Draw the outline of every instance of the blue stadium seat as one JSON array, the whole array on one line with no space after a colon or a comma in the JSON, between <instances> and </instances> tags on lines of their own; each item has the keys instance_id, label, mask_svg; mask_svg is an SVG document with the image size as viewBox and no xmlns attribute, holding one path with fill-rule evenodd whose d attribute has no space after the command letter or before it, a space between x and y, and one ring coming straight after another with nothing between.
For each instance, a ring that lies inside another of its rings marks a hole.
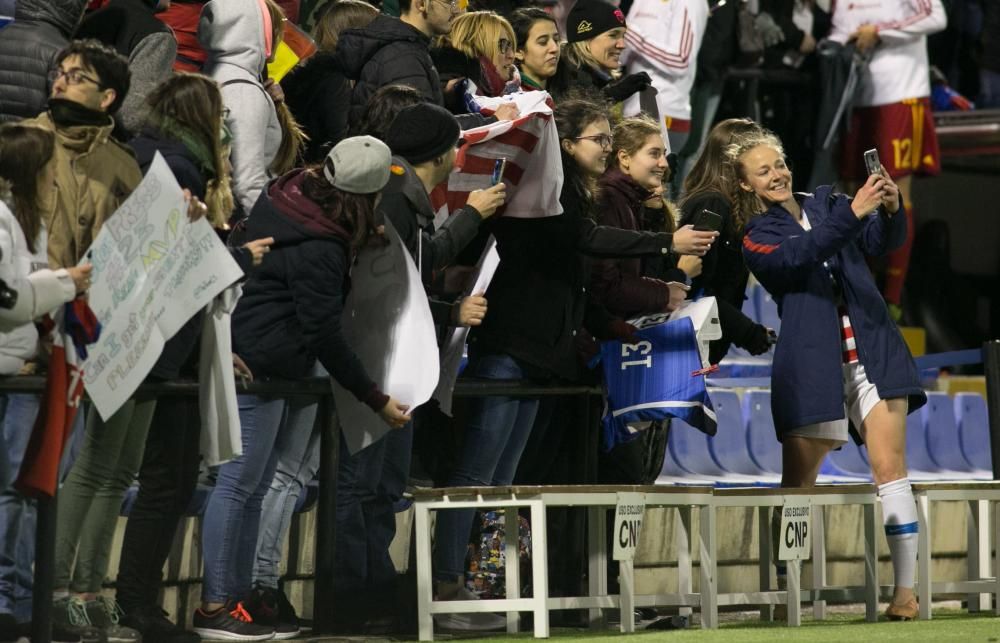
<instances>
[{"instance_id":1,"label":"blue stadium seat","mask_svg":"<svg viewBox=\"0 0 1000 643\"><path fill-rule=\"evenodd\" d=\"M954 411L954 404L946 392L927 392L928 402L919 410L927 432L928 452L931 458L939 468L952 471L968 471L972 468L962 453Z\"/></svg>"},{"instance_id":2,"label":"blue stadium seat","mask_svg":"<svg viewBox=\"0 0 1000 643\"><path fill-rule=\"evenodd\" d=\"M747 391L744 397L744 414L748 419L748 428L746 438L749 451L753 460L764 473L781 473L782 469L781 447L776 437L770 402L771 396L770 391L757 391Z\"/></svg>"},{"instance_id":3,"label":"blue stadium seat","mask_svg":"<svg viewBox=\"0 0 1000 643\"><path fill-rule=\"evenodd\" d=\"M688 477L692 475L690 471L688 471L682 467L678 463L673 454L673 448L671 444L674 440L674 432L672 426L668 439L668 443L665 450L664 459L661 468L660 476L671 477Z\"/></svg>"},{"instance_id":4,"label":"blue stadium seat","mask_svg":"<svg viewBox=\"0 0 1000 643\"><path fill-rule=\"evenodd\" d=\"M827 457L820 472L832 475L846 475L870 478L871 474L870 466L863 448L859 446L850 440L838 450L831 451Z\"/></svg>"},{"instance_id":5,"label":"blue stadium seat","mask_svg":"<svg viewBox=\"0 0 1000 643\"><path fill-rule=\"evenodd\" d=\"M915 412L908 415L906 421L906 458L908 469L917 472L936 472L940 469L931 457L928 451L927 428L923 413Z\"/></svg>"},{"instance_id":6,"label":"blue stadium seat","mask_svg":"<svg viewBox=\"0 0 1000 643\"><path fill-rule=\"evenodd\" d=\"M717 417L718 433L707 441L714 460L727 472L748 475L760 475L762 472L751 456L748 448L746 436L747 429L746 422L738 394L732 390L712 389L710 395Z\"/></svg>"},{"instance_id":7,"label":"blue stadium seat","mask_svg":"<svg viewBox=\"0 0 1000 643\"><path fill-rule=\"evenodd\" d=\"M984 470L992 470L992 463L990 446L988 410L985 399L977 393L957 393L954 399L954 412L958 430L959 441L963 455L973 469Z\"/></svg>"},{"instance_id":8,"label":"blue stadium seat","mask_svg":"<svg viewBox=\"0 0 1000 643\"><path fill-rule=\"evenodd\" d=\"M676 462L684 469L696 475L720 476L726 473L713 458L709 444L709 437L697 429L678 419L673 419L671 423L669 441L669 447Z\"/></svg>"}]
</instances>

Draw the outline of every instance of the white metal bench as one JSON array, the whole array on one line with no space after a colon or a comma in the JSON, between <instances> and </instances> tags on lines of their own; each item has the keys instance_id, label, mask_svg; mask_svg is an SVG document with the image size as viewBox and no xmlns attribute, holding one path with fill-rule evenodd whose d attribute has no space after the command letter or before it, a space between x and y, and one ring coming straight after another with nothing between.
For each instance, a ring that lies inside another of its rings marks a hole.
<instances>
[{"instance_id":1,"label":"white metal bench","mask_svg":"<svg viewBox=\"0 0 1000 643\"><path fill-rule=\"evenodd\" d=\"M912 486L917 505L919 522L918 551L918 586L919 614L921 619L932 619L932 593L969 593L969 609L976 611L988 608L991 595L994 614L1000 615L1000 513L996 504L1000 501L1000 482L970 482L915 482ZM970 516L967 533L968 543L967 555L969 580L956 582L933 582L931 546L931 514L933 501L958 501L967 502ZM990 512L993 508L993 522L994 542L997 549L993 554L993 575L990 577Z\"/></svg>"},{"instance_id":2,"label":"white metal bench","mask_svg":"<svg viewBox=\"0 0 1000 643\"><path fill-rule=\"evenodd\" d=\"M745 593L720 593L715 583L717 576L715 569L709 575L713 583L710 588L701 587L701 591L716 596L716 606L753 605L771 606L783 603L787 604L788 624L794 626L801 624L801 600L813 602L814 616L819 619L824 617L826 600L857 601L866 603L866 621L875 622L878 616L877 533L875 518L875 488L869 484L844 484L840 485L821 485L811 488L717 488L713 494L712 513L720 507L753 507L757 509L758 521L760 591ZM774 507L782 507L789 499L808 499L812 506L812 590L800 590L800 566L794 561L788 561L787 591L775 591L770 589L770 572L772 561L770 513ZM826 557L823 518L824 507L833 505L862 505L864 514L865 582L862 587L832 587L826 585ZM717 565L715 531L715 518L713 514L711 522L708 560ZM702 619L715 628L717 622L717 614L702 614Z\"/></svg>"}]
</instances>

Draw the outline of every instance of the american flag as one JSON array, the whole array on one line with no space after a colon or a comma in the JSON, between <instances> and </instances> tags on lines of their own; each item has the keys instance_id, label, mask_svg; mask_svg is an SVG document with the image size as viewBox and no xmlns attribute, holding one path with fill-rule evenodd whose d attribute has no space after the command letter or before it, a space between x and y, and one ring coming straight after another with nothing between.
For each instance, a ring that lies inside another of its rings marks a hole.
<instances>
[{"instance_id":1,"label":"american flag","mask_svg":"<svg viewBox=\"0 0 1000 643\"><path fill-rule=\"evenodd\" d=\"M77 299L60 307L51 318L45 318L53 338L53 344L49 361L46 387L40 408L15 485L19 492L31 497L54 496L58 482L59 465L64 447L70 436L84 389L82 364L86 356L86 345L96 342L100 332L100 325L84 299Z\"/></svg>"},{"instance_id":2,"label":"american flag","mask_svg":"<svg viewBox=\"0 0 1000 643\"><path fill-rule=\"evenodd\" d=\"M848 313L846 307L841 306L837 309L841 319L841 331L843 364L857 363L859 360L855 337Z\"/></svg>"},{"instance_id":3,"label":"american flag","mask_svg":"<svg viewBox=\"0 0 1000 643\"><path fill-rule=\"evenodd\" d=\"M511 94L500 98L475 97L484 115L491 115L502 103L515 102L521 115L514 121L500 121L463 132L454 170L446 183L437 187L431 195L436 213L435 225L440 225L447 216L464 205L471 191L489 188L497 159L506 158L507 162L502 180L507 188L507 202L498 215L522 218L537 218L563 214L559 199L563 181L559 144L549 95L542 91Z\"/></svg>"}]
</instances>

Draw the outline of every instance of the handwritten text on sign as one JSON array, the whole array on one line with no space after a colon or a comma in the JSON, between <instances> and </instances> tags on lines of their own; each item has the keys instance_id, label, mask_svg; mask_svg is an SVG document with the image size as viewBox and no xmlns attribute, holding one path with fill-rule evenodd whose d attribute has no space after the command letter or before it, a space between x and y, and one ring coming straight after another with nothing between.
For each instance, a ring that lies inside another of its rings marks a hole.
<instances>
[{"instance_id":1,"label":"handwritten text on sign","mask_svg":"<svg viewBox=\"0 0 1000 643\"><path fill-rule=\"evenodd\" d=\"M102 228L87 254L93 266L93 284L89 292L89 302L103 327L99 341L88 348L89 354L84 366L85 387L103 419L107 419L129 398L156 363L166 342L198 311L223 290L242 276L241 271L206 220L189 221L182 191L165 161L158 153L142 182Z\"/></svg>"},{"instance_id":2,"label":"handwritten text on sign","mask_svg":"<svg viewBox=\"0 0 1000 643\"><path fill-rule=\"evenodd\" d=\"M811 531L810 527L811 507L808 499L788 498L782 508L781 521L779 536L779 560L804 560L810 557Z\"/></svg>"},{"instance_id":3,"label":"handwritten text on sign","mask_svg":"<svg viewBox=\"0 0 1000 643\"><path fill-rule=\"evenodd\" d=\"M645 494L632 492L617 493L617 500L613 536L614 541L613 550L613 560L632 560L639 540L645 508Z\"/></svg>"}]
</instances>

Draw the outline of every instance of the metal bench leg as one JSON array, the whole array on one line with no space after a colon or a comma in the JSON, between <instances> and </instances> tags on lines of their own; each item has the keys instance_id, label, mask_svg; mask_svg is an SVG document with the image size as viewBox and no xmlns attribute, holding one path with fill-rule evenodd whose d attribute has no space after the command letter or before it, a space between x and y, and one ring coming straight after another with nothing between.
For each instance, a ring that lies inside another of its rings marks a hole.
<instances>
[{"instance_id":1,"label":"metal bench leg","mask_svg":"<svg viewBox=\"0 0 1000 643\"><path fill-rule=\"evenodd\" d=\"M619 565L619 595L620 617L620 632L625 633L635 633L635 582L633 560L620 560Z\"/></svg>"},{"instance_id":2,"label":"metal bench leg","mask_svg":"<svg viewBox=\"0 0 1000 643\"><path fill-rule=\"evenodd\" d=\"M1000 504L994 503L990 503L993 513L993 543L994 551L992 572L995 583L993 591L993 611L996 616L1000 616Z\"/></svg>"},{"instance_id":3,"label":"metal bench leg","mask_svg":"<svg viewBox=\"0 0 1000 643\"><path fill-rule=\"evenodd\" d=\"M799 627L801 624L801 574L802 560L788 560L787 563L787 590L786 594L787 616L787 625L790 627Z\"/></svg>"},{"instance_id":4,"label":"metal bench leg","mask_svg":"<svg viewBox=\"0 0 1000 643\"><path fill-rule=\"evenodd\" d=\"M505 540L505 577L506 599L516 599L521 597L520 590L521 585L520 578L520 552L519 515L516 507L509 507L504 510ZM520 613L516 611L506 612L507 620L507 632L512 634L519 632L520 622ZM536 529L544 529L544 524L535 526L533 519L531 527L533 540Z\"/></svg>"},{"instance_id":5,"label":"metal bench leg","mask_svg":"<svg viewBox=\"0 0 1000 643\"><path fill-rule=\"evenodd\" d=\"M863 506L864 520L865 560L865 584L866 622L878 622L878 604L879 590L878 575L877 536L874 504L867 504Z\"/></svg>"},{"instance_id":6,"label":"metal bench leg","mask_svg":"<svg viewBox=\"0 0 1000 643\"><path fill-rule=\"evenodd\" d=\"M932 598L932 582L931 531L931 515L930 500L926 494L920 494L917 499L917 504L919 524L918 549L919 619L928 620L932 618L931 602Z\"/></svg>"},{"instance_id":7,"label":"metal bench leg","mask_svg":"<svg viewBox=\"0 0 1000 643\"><path fill-rule=\"evenodd\" d=\"M548 584L547 541L547 534L545 518L545 506L540 499L530 504L531 520L533 526L532 537L532 571L534 638L548 638L550 634L549 625L549 615L547 603L549 597ZM541 528L534 528L535 524Z\"/></svg>"},{"instance_id":8,"label":"metal bench leg","mask_svg":"<svg viewBox=\"0 0 1000 643\"><path fill-rule=\"evenodd\" d=\"M771 567L774 562L771 558L772 554L771 531L771 513L773 508L769 506L757 507L758 527L759 571L759 591L771 591ZM761 620L770 622L774 620L774 604L761 605L760 616Z\"/></svg>"},{"instance_id":9,"label":"metal bench leg","mask_svg":"<svg viewBox=\"0 0 1000 643\"><path fill-rule=\"evenodd\" d=\"M677 510L678 520L675 526L675 540L677 548L678 570L678 584L677 588L679 594L691 594L693 590L691 539L692 533L692 508L688 506L678 506ZM692 608L687 606L681 606L678 613L689 617L692 613Z\"/></svg>"},{"instance_id":10,"label":"metal bench leg","mask_svg":"<svg viewBox=\"0 0 1000 643\"><path fill-rule=\"evenodd\" d=\"M980 580L989 577L990 541L989 509L988 502L984 500L968 500L969 516L967 531L967 552L968 580ZM968 594L968 609L969 613L983 611L989 608L990 594L986 593Z\"/></svg>"},{"instance_id":11,"label":"metal bench leg","mask_svg":"<svg viewBox=\"0 0 1000 643\"><path fill-rule=\"evenodd\" d=\"M607 595L608 587L607 578L606 525L606 507L589 507L588 512L588 574L589 596L594 597ZM603 609L599 608L589 609L589 627L602 629L606 627L606 621Z\"/></svg>"},{"instance_id":12,"label":"metal bench leg","mask_svg":"<svg viewBox=\"0 0 1000 643\"><path fill-rule=\"evenodd\" d=\"M825 507L821 505L814 505L812 509L812 590L821 590L826 587L827 579L825 541L825 526L824 521ZM814 600L813 605L813 617L817 620L824 620L826 613L826 600Z\"/></svg>"},{"instance_id":13,"label":"metal bench leg","mask_svg":"<svg viewBox=\"0 0 1000 643\"><path fill-rule=\"evenodd\" d=\"M415 542L417 587L418 635L420 641L433 641L433 618L430 612L430 606L433 599L433 590L431 556L431 538L430 513L427 505L419 502L413 503L416 544Z\"/></svg>"},{"instance_id":14,"label":"metal bench leg","mask_svg":"<svg viewBox=\"0 0 1000 643\"><path fill-rule=\"evenodd\" d=\"M701 620L703 628L714 629L718 627L717 581L716 558L717 553L716 534L716 521L715 506L700 506L699 513L700 590L701 606Z\"/></svg>"}]
</instances>

